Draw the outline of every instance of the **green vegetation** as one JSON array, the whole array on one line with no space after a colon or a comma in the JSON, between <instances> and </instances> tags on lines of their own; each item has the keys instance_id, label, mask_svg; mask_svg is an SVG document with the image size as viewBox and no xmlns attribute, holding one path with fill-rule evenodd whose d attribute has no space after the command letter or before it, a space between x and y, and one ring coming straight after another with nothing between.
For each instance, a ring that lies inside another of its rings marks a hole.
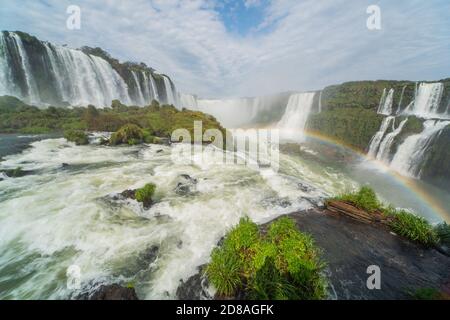
<instances>
[{"instance_id":1,"label":"green vegetation","mask_svg":"<svg viewBox=\"0 0 450 320\"><path fill-rule=\"evenodd\" d=\"M402 109L413 99L415 90L415 83L407 81L392 81L380 80L378 81L360 81L348 82L338 85L329 86L324 89L322 95L322 106L323 110L330 110L346 108L360 108L371 109L373 112L377 110L384 89L394 89L393 105L398 106L403 87L406 86L403 97L402 104Z\"/></svg>"},{"instance_id":2,"label":"green vegetation","mask_svg":"<svg viewBox=\"0 0 450 320\"><path fill-rule=\"evenodd\" d=\"M110 143L113 145L124 144L133 145L141 143L143 140L144 134L142 129L138 126L134 124L127 124L123 126L117 131L118 132L113 133L110 139Z\"/></svg>"},{"instance_id":3,"label":"green vegetation","mask_svg":"<svg viewBox=\"0 0 450 320\"><path fill-rule=\"evenodd\" d=\"M112 101L111 108L98 109L90 104L87 108L82 107L76 108L62 108L50 107L43 109L27 105L14 97L4 96L0 98L0 133L47 133L52 132L61 133L65 131L70 138L81 131L98 131L117 132L113 138L112 144L118 144L122 143L131 144L144 142L149 143L158 143L159 139L154 137L169 138L175 129L185 128L193 135L194 121L202 121L203 134L207 129L217 129L221 131L225 140L226 131L214 117L198 111L178 110L173 105L160 105L157 101L153 101L151 105L145 107L129 106L124 105L117 100Z\"/></svg>"},{"instance_id":4,"label":"green vegetation","mask_svg":"<svg viewBox=\"0 0 450 320\"><path fill-rule=\"evenodd\" d=\"M293 220L286 218L281 218L270 225L266 234L261 233L258 229L257 225L247 218L243 218L238 225L227 234L221 246L213 250L210 263L205 270L210 281L216 288L219 295L229 297L242 293L249 299L321 299L325 297L326 282L321 273L324 267L320 259L319 250L315 247L313 239L309 236L298 231Z\"/></svg>"},{"instance_id":5,"label":"green vegetation","mask_svg":"<svg viewBox=\"0 0 450 320\"><path fill-rule=\"evenodd\" d=\"M439 244L442 244L450 248L450 225L445 222L442 222L434 228L434 230L439 240Z\"/></svg>"},{"instance_id":6,"label":"green vegetation","mask_svg":"<svg viewBox=\"0 0 450 320\"><path fill-rule=\"evenodd\" d=\"M431 182L448 190L450 190L450 160L450 148L448 147L450 144L450 124L441 131L439 135L435 136L426 153L426 159L422 165L421 178Z\"/></svg>"},{"instance_id":7,"label":"green vegetation","mask_svg":"<svg viewBox=\"0 0 450 320\"><path fill-rule=\"evenodd\" d=\"M383 117L379 115L374 111L358 107L354 108L344 108L328 110L317 114L310 115L307 124L307 129L314 132L318 132L322 134L339 140L349 145L357 148L361 150L365 150L369 144L374 134L379 130Z\"/></svg>"},{"instance_id":8,"label":"green vegetation","mask_svg":"<svg viewBox=\"0 0 450 320\"><path fill-rule=\"evenodd\" d=\"M89 144L89 140L88 137L84 131L78 130L68 130L64 132L64 138L69 141L73 142L77 145L85 145Z\"/></svg>"},{"instance_id":9,"label":"green vegetation","mask_svg":"<svg viewBox=\"0 0 450 320\"><path fill-rule=\"evenodd\" d=\"M351 193L347 193L334 198L332 199L335 200L344 201L370 213L377 211L383 213L388 218L390 229L399 235L426 246L433 246L439 241L437 233L426 219L404 210L398 210L390 206L385 206L378 198L375 192L369 186L363 186L359 191Z\"/></svg>"},{"instance_id":10,"label":"green vegetation","mask_svg":"<svg viewBox=\"0 0 450 320\"><path fill-rule=\"evenodd\" d=\"M410 295L412 299L419 300L441 300L445 299L445 298L442 293L438 290L434 288L419 288L421 289L418 289L414 292L410 292Z\"/></svg>"},{"instance_id":11,"label":"green vegetation","mask_svg":"<svg viewBox=\"0 0 450 320\"><path fill-rule=\"evenodd\" d=\"M374 190L367 186L363 186L359 191L351 193L343 194L334 199L347 202L352 204L360 209L365 210L369 212L373 212L382 209L382 205L378 199Z\"/></svg>"},{"instance_id":12,"label":"green vegetation","mask_svg":"<svg viewBox=\"0 0 450 320\"><path fill-rule=\"evenodd\" d=\"M135 193L135 197L138 202L147 203L151 202L156 189L156 185L152 183L148 183L150 184L147 184L143 187L139 189L137 189Z\"/></svg>"},{"instance_id":13,"label":"green vegetation","mask_svg":"<svg viewBox=\"0 0 450 320\"><path fill-rule=\"evenodd\" d=\"M409 239L413 241L418 242L426 246L432 246L436 244L438 240L435 232L430 224L425 218L417 216L409 212L403 210L399 210L394 212L392 221L389 224L392 230L399 235Z\"/></svg>"}]
</instances>

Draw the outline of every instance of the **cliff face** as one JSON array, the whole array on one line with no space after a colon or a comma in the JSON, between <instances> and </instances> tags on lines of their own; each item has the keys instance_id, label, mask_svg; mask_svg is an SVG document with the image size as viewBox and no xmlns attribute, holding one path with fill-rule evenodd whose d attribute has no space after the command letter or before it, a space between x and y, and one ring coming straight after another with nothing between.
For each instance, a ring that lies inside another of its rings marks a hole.
<instances>
[{"instance_id":1,"label":"cliff face","mask_svg":"<svg viewBox=\"0 0 450 320\"><path fill-rule=\"evenodd\" d=\"M149 105L153 99L163 103L179 105L179 95L172 81L168 76L156 73L153 69L142 63L120 62L101 49L97 48L84 47L80 49L72 49L62 46L56 46L25 33L4 31L0 33L0 72L3 84L0 84L0 95L8 95L15 96L29 103L37 105L53 105L60 106L93 104L100 107L109 106L111 101L116 99L130 105Z\"/></svg>"},{"instance_id":2,"label":"cliff face","mask_svg":"<svg viewBox=\"0 0 450 320\"><path fill-rule=\"evenodd\" d=\"M409 81L371 81L351 82L327 87L320 92L319 99L315 99L312 113L308 118L307 129L335 138L345 144L355 147L390 166L401 174L425 180L444 187L450 190L450 166L446 164L450 158L447 147L450 142L450 78L437 81L417 83Z\"/></svg>"}]
</instances>

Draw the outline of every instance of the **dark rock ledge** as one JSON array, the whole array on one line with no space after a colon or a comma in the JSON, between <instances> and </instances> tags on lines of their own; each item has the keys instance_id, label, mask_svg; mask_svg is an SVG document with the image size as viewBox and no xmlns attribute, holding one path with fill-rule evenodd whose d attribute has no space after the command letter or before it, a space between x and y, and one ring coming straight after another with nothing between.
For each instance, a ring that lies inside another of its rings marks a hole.
<instances>
[{"instance_id":1,"label":"dark rock ledge","mask_svg":"<svg viewBox=\"0 0 450 320\"><path fill-rule=\"evenodd\" d=\"M327 263L327 274L329 281L329 299L350 300L409 299L411 293L423 288L435 288L440 289L444 292L450 292L450 258L435 249L425 248L418 244L413 243L390 232L386 225L378 222L364 223L328 210L316 208L308 211L292 213L287 215L295 221L300 231L308 233L312 235L316 243L323 251L323 258ZM181 299L202 299L206 280L201 271L181 284L177 291L177 297ZM380 266L381 273L381 290L369 290L366 285L368 277L367 268L372 265ZM268 224L260 225L263 230L267 229Z\"/></svg>"}]
</instances>

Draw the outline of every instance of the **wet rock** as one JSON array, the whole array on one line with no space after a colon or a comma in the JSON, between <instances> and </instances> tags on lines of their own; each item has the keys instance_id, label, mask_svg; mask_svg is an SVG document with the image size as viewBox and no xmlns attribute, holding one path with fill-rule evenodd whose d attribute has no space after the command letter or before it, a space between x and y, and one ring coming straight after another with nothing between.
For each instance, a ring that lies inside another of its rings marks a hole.
<instances>
[{"instance_id":1,"label":"wet rock","mask_svg":"<svg viewBox=\"0 0 450 320\"><path fill-rule=\"evenodd\" d=\"M208 287L209 285L208 281L203 272L205 266L201 266L198 273L192 276L185 281L180 280L180 284L176 291L176 295L178 299L183 300L205 300L212 299L208 291Z\"/></svg>"},{"instance_id":2,"label":"wet rock","mask_svg":"<svg viewBox=\"0 0 450 320\"><path fill-rule=\"evenodd\" d=\"M323 259L327 264L327 271L331 289L330 298L344 300L389 299L409 299L408 292L413 292L421 288L440 288L450 277L450 258L434 249L427 248L390 233L390 229L381 223L363 223L346 216L334 213L327 210L315 209L289 214L288 216L294 219L299 230L312 235L317 246L323 249ZM371 265L378 265L381 269L382 285L380 290L368 290L366 284L368 276L366 268ZM269 223L261 226L262 230L266 230Z\"/></svg>"},{"instance_id":3,"label":"wet rock","mask_svg":"<svg viewBox=\"0 0 450 320\"><path fill-rule=\"evenodd\" d=\"M136 198L135 196L136 190L132 190L128 189L119 194L124 198L128 199L132 199L135 200Z\"/></svg>"},{"instance_id":4,"label":"wet rock","mask_svg":"<svg viewBox=\"0 0 450 320\"><path fill-rule=\"evenodd\" d=\"M33 174L34 172L35 171L27 170L23 170L19 167L15 169L1 170L0 169L0 174L4 173L3 174L10 178L17 178L22 177Z\"/></svg>"},{"instance_id":5,"label":"wet rock","mask_svg":"<svg viewBox=\"0 0 450 320\"><path fill-rule=\"evenodd\" d=\"M164 150L160 149L155 152L157 153L162 153L163 151Z\"/></svg>"},{"instance_id":6,"label":"wet rock","mask_svg":"<svg viewBox=\"0 0 450 320\"><path fill-rule=\"evenodd\" d=\"M75 298L78 300L139 300L137 296L134 288L124 287L118 284L112 284L110 285L102 285L91 294L85 293Z\"/></svg>"},{"instance_id":7,"label":"wet rock","mask_svg":"<svg viewBox=\"0 0 450 320\"><path fill-rule=\"evenodd\" d=\"M315 189L310 186L302 182L299 182L297 185L300 190L306 193L308 193L314 191L314 190Z\"/></svg>"},{"instance_id":8,"label":"wet rock","mask_svg":"<svg viewBox=\"0 0 450 320\"><path fill-rule=\"evenodd\" d=\"M156 245L153 245L150 247L141 254L140 259L141 260L142 260L149 264L153 263L157 259L159 252L160 248Z\"/></svg>"},{"instance_id":9,"label":"wet rock","mask_svg":"<svg viewBox=\"0 0 450 320\"><path fill-rule=\"evenodd\" d=\"M186 174L182 174L178 177L180 177L180 182L178 182L176 187L175 188L175 193L181 196L185 196L190 195L195 193L195 186L198 182L198 180Z\"/></svg>"},{"instance_id":10,"label":"wet rock","mask_svg":"<svg viewBox=\"0 0 450 320\"><path fill-rule=\"evenodd\" d=\"M68 168L69 166L69 164L67 163L62 163L61 167L62 165L62 168Z\"/></svg>"}]
</instances>

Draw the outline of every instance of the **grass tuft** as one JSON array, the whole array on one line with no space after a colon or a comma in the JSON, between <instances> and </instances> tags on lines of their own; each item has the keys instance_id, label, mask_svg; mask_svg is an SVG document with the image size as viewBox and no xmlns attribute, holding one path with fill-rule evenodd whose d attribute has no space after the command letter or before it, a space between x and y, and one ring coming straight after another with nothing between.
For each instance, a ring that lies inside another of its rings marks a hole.
<instances>
[{"instance_id":1,"label":"grass tuft","mask_svg":"<svg viewBox=\"0 0 450 320\"><path fill-rule=\"evenodd\" d=\"M156 185L152 183L148 183L150 184L146 184L145 186L141 188L136 190L135 195L136 201L144 203L151 202L156 189Z\"/></svg>"},{"instance_id":2,"label":"grass tuft","mask_svg":"<svg viewBox=\"0 0 450 320\"><path fill-rule=\"evenodd\" d=\"M206 269L207 276L216 289L218 294L222 296L232 297L242 292L247 299L321 299L325 297L326 282L321 273L324 265L320 260L319 251L315 246L311 237L298 231L293 220L286 218L279 219L271 224L267 234L260 234L257 225L247 218L243 218L238 225L231 230L226 236L222 246L214 249L211 256L211 261Z\"/></svg>"}]
</instances>

